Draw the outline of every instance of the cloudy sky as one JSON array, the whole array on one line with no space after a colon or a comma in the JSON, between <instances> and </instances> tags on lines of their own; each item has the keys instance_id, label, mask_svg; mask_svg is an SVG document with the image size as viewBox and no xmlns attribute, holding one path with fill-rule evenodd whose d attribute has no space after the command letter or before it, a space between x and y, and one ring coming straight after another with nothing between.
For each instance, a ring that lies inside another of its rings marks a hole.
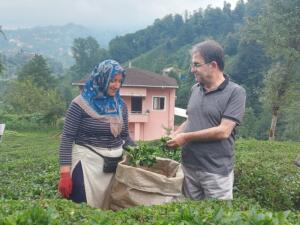
<instances>
[{"instance_id":1,"label":"cloudy sky","mask_svg":"<svg viewBox=\"0 0 300 225\"><path fill-rule=\"evenodd\" d=\"M0 0L0 25L5 29L50 25L63 25L70 22L90 27L98 27L115 30L118 29L131 30L143 28L153 23L156 18L161 18L166 15L172 13L178 13L183 15L185 10L191 11L201 8L206 8L208 4L214 7L222 7L224 0ZM232 10L235 6L237 0L225 0L232 4Z\"/></svg>"}]
</instances>

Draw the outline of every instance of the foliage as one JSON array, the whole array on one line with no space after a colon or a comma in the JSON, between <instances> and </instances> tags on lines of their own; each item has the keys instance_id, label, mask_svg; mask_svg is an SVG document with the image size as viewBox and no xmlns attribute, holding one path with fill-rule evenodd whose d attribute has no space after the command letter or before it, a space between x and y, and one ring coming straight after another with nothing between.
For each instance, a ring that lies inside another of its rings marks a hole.
<instances>
[{"instance_id":1,"label":"foliage","mask_svg":"<svg viewBox=\"0 0 300 225\"><path fill-rule=\"evenodd\" d=\"M165 42L169 39L174 36L183 25L183 21L181 15L168 15L161 19L156 19L153 25L150 26L133 34L128 34L122 37L117 37L111 40L109 44L109 48L110 54L113 58L121 62L124 62L150 50L160 44Z\"/></svg>"},{"instance_id":2,"label":"foliage","mask_svg":"<svg viewBox=\"0 0 300 225\"><path fill-rule=\"evenodd\" d=\"M260 18L259 16L258 18L259 34L258 38L262 40L266 46L270 54L273 58L284 57L286 60L291 57L295 59L300 56L300 37L299 30L300 20L299 15L300 11L299 0L290 0L286 1L280 0L266 0L267 5Z\"/></svg>"},{"instance_id":3,"label":"foliage","mask_svg":"<svg viewBox=\"0 0 300 225\"><path fill-rule=\"evenodd\" d=\"M75 77L76 79L76 72L75 72L71 69L67 69L69 70L66 70L63 76L63 78L62 76L60 82L57 86L57 89L66 105L65 104L66 108L67 108L75 96L76 97L80 92L78 86L74 85L71 85L74 80ZM78 81L77 79L76 81Z\"/></svg>"},{"instance_id":4,"label":"foliage","mask_svg":"<svg viewBox=\"0 0 300 225\"><path fill-rule=\"evenodd\" d=\"M0 192L0 199L4 199L27 200L45 198L57 198L58 196L57 192L58 170L57 151L59 139L56 131L48 131L40 128L40 132L19 132L8 130L5 131L3 140L0 144L1 151L0 164L0 175L1 179Z\"/></svg>"},{"instance_id":5,"label":"foliage","mask_svg":"<svg viewBox=\"0 0 300 225\"><path fill-rule=\"evenodd\" d=\"M281 0L263 0L263 6L258 16L251 19L248 24L247 39L251 39L261 43L265 48L267 53L272 59L272 66L266 74L264 78L264 82L265 86L261 96L271 109L272 119L269 138L273 140L277 124L282 118L282 109L287 103L296 98L299 98L299 95L290 95L293 89L296 80L298 76L296 66L299 65L300 49L300 36L298 30L299 30L300 20L297 15L300 13L299 0L293 0L283 1Z\"/></svg>"},{"instance_id":6,"label":"foliage","mask_svg":"<svg viewBox=\"0 0 300 225\"><path fill-rule=\"evenodd\" d=\"M184 20L181 15L167 15L161 19L156 19L153 25L149 26L145 29L136 32L132 34L128 34L111 40L109 44L109 50L112 57L122 62L128 61L152 50L159 46L164 48L171 53L174 49L178 49L184 46L208 37L215 37L215 39L221 40L229 33L234 31L235 25L243 22L242 19L245 12L244 8L244 3L240 2L235 10L232 10L230 4L224 3L223 9L208 7L203 11L201 8L194 11L192 15ZM155 55L164 60L166 59L161 55ZM147 61L152 63L152 60Z\"/></svg>"},{"instance_id":7,"label":"foliage","mask_svg":"<svg viewBox=\"0 0 300 225\"><path fill-rule=\"evenodd\" d=\"M269 58L267 57L263 46L256 41L252 40L253 41L240 41L240 42L237 48L237 54L233 58L234 61L232 66L227 70L232 80L239 84L244 84L247 94L247 107L252 107L255 113L260 112L260 102L256 100L259 98L260 91L263 85L262 82L264 77L263 75L268 68L269 68L271 63Z\"/></svg>"},{"instance_id":8,"label":"foliage","mask_svg":"<svg viewBox=\"0 0 300 225\"><path fill-rule=\"evenodd\" d=\"M78 38L74 39L72 49L73 56L75 60L75 65L72 66L72 70L77 74L75 78L76 79L81 79L88 73L92 71L97 64L108 57L108 54L106 50L101 48L100 47L98 43L93 37L90 36L86 38Z\"/></svg>"},{"instance_id":9,"label":"foliage","mask_svg":"<svg viewBox=\"0 0 300 225\"><path fill-rule=\"evenodd\" d=\"M153 141L147 142L141 142L136 146L130 146L129 145L125 152L129 155L129 165L136 166L134 167L143 166L150 167L154 165L156 161L156 157L158 156L166 158L170 158L174 160L179 161L180 159L180 149L179 147L173 148L167 147L166 143L170 138L166 136L162 137L161 138L161 139Z\"/></svg>"},{"instance_id":10,"label":"foliage","mask_svg":"<svg viewBox=\"0 0 300 225\"><path fill-rule=\"evenodd\" d=\"M10 113L8 114L4 112L0 113L0 120L1 122L6 124L7 129L22 130L35 130L46 129L50 127L50 125L48 124L43 123L44 115L40 114L41 113L23 114L19 115ZM58 126L60 125L56 125L54 127Z\"/></svg>"},{"instance_id":11,"label":"foliage","mask_svg":"<svg viewBox=\"0 0 300 225\"><path fill-rule=\"evenodd\" d=\"M37 86L30 80L26 80L22 82L18 81L11 81L8 85L7 91L4 93L3 100L5 104L7 110L9 113L9 111L17 113L31 113L38 112L40 108L40 104L43 100L46 92L42 89Z\"/></svg>"},{"instance_id":12,"label":"foliage","mask_svg":"<svg viewBox=\"0 0 300 225\"><path fill-rule=\"evenodd\" d=\"M21 47L15 43L4 39L0 36L0 40L1 52L11 60L5 61L14 66L18 66L20 62L13 60L20 55L31 55L36 52L63 64L64 68L68 68L74 64L74 60L70 54L70 49L74 39L80 37L85 38L92 35L97 39L101 46L107 46L110 39L116 36L117 30L111 30L109 31L102 26L92 27L88 28L80 25L69 23L70 24L60 25L41 26L29 28L23 28L8 30L4 30L8 38L21 42L22 43Z\"/></svg>"},{"instance_id":13,"label":"foliage","mask_svg":"<svg viewBox=\"0 0 300 225\"><path fill-rule=\"evenodd\" d=\"M291 65L287 65L280 63L278 63L271 68L266 75L264 81L265 86L263 90L261 99L267 107L271 109L272 115L272 121L271 125L269 138L274 139L275 137L275 133L277 125L277 118L280 117L280 112L287 107L290 102L289 100L294 98L291 97L295 94L293 87L295 83L294 73L292 70Z\"/></svg>"},{"instance_id":14,"label":"foliage","mask_svg":"<svg viewBox=\"0 0 300 225\"><path fill-rule=\"evenodd\" d=\"M264 139L268 137L269 124L272 117L267 115L270 108L266 108L259 99L264 98L268 100L264 86L268 82L263 82L270 72L277 69L277 63L283 66L289 67L285 83L294 84L298 69L294 69L296 63L299 59L298 49L299 43L299 16L299 8L297 0L284 1L280 0L250 0L246 3L240 0L234 10L225 2L222 9L209 7L202 9L195 10L182 21L174 34L175 18L169 15L162 19L156 20L154 24L140 31L113 39L110 43L110 52L114 57L118 57L122 61L132 61L133 65L142 68L159 73L165 68L173 66L179 69L181 73L177 82L179 87L176 92L176 107L185 108L189 97L190 89L194 82L193 76L189 74L189 64L190 58L188 51L194 43L210 38L219 41L225 50L225 73L228 73L232 80L242 85L247 90L247 108L252 109L252 116L257 118L250 130L245 129L249 124L242 129L242 136L249 138L253 137ZM289 117L281 114L278 123L278 139L283 140L292 139L297 140L296 136L289 132L290 129L298 129L290 122L297 120L296 114L289 113ZM282 88L294 90L283 83L272 90L281 90ZM293 99L299 98L299 94L284 99L284 104ZM287 108L293 108L292 104L288 104Z\"/></svg>"},{"instance_id":15,"label":"foliage","mask_svg":"<svg viewBox=\"0 0 300 225\"><path fill-rule=\"evenodd\" d=\"M267 106L273 110L275 108L279 109L283 108L287 105L288 101L291 97L292 92L291 88L294 84L293 79L291 76L292 74L290 70L287 65L280 64L278 63L271 68L266 75L264 81L264 88L263 93L261 99L265 104L269 104Z\"/></svg>"},{"instance_id":16,"label":"foliage","mask_svg":"<svg viewBox=\"0 0 300 225\"><path fill-rule=\"evenodd\" d=\"M258 99L272 100L266 97L267 84L271 80L277 80L268 78L277 68L277 63L288 69L284 80L293 86L282 83L272 90L288 89L292 90L298 85L299 80L295 81L298 77L299 65L299 7L298 0L250 0L246 1L240 0L233 9L226 1L222 7L213 8L209 6L205 9L196 9L192 12L186 11L184 16L178 15L167 15L163 18L155 20L153 24L134 33L118 36L110 41L108 50L102 49L94 38L88 37L89 33L85 28L70 24L60 28L55 27L37 28L31 32L40 37L49 36L55 35L63 46L61 54L53 54L54 48L47 48L49 55L44 50L45 43L34 44L32 48L43 47L43 53L48 56L54 56L62 62L69 57L66 56L70 43L66 41L78 36L78 32L82 34L81 38L75 38L72 47L75 64L61 77L58 86L59 92L66 107L77 92L71 89L71 83L82 78L88 73L104 58L111 57L123 63L131 61L133 66L159 73L166 67L175 67L179 73L175 76L179 87L176 91L176 107L186 108L191 88L195 81L189 70L190 58L189 51L194 44L207 39L213 39L219 42L225 48L225 71L232 80L242 85L247 90L247 108L249 109L245 118L245 126L241 126L240 133L241 137L267 139L272 115L268 115L273 108L263 106L265 105ZM293 104L299 97L299 93L283 98L284 108L278 112L279 117L276 134L277 140L298 140L298 116ZM2 64L5 65L4 78L12 78L16 72L31 56L28 49L23 49L12 55L6 54L1 58ZM61 74L61 65L48 60L52 68ZM20 40L24 43L31 43L30 36L22 34ZM10 36L19 31L7 31ZM62 30L66 33L65 37L61 38ZM4 44L4 40L0 38L0 42ZM256 117L255 123L251 122Z\"/></svg>"},{"instance_id":17,"label":"foliage","mask_svg":"<svg viewBox=\"0 0 300 225\"><path fill-rule=\"evenodd\" d=\"M24 65L18 75L18 80L23 82L24 81L25 82L29 80L36 86L40 88L42 88L46 90L54 88L56 83L55 79L51 74L51 72L44 57L41 55L36 54L29 62Z\"/></svg>"},{"instance_id":18,"label":"foliage","mask_svg":"<svg viewBox=\"0 0 300 225\"><path fill-rule=\"evenodd\" d=\"M236 151L235 183L235 191L238 196L244 196L255 199L263 206L277 210L300 209L300 178L299 167L294 165L294 161L299 152L299 143L285 142L274 142L250 140L242 140L237 142Z\"/></svg>"},{"instance_id":19,"label":"foliage","mask_svg":"<svg viewBox=\"0 0 300 225\"><path fill-rule=\"evenodd\" d=\"M251 224L256 225L295 225L300 223L296 220L300 218L294 213L289 211L283 212L272 212L262 209L258 206L251 206L249 202L242 199L233 204L214 200L210 200L198 202L192 201L188 201L181 203L174 203L157 206L147 207L138 207L121 210L116 212L108 211L102 211L98 209L93 209L84 204L77 204L64 200L46 200L24 201L0 201L2 206L0 210L0 224L6 225L17 224L36 224L41 225L52 224L50 225L59 224L65 225L70 224L81 224L86 225L90 224L111 225L115 224L134 225L144 224L147 225L158 224L162 225L175 224L198 224L239 225L247 225Z\"/></svg>"},{"instance_id":20,"label":"foliage","mask_svg":"<svg viewBox=\"0 0 300 225\"><path fill-rule=\"evenodd\" d=\"M163 153L164 157L169 158L171 158L175 160L179 161L179 158L176 157L179 152L180 152L180 148L178 147L172 147L172 148L168 146L167 145L167 141L170 140L171 140L171 138L167 136L164 136L160 138L159 147L159 149L163 151Z\"/></svg>"},{"instance_id":21,"label":"foliage","mask_svg":"<svg viewBox=\"0 0 300 225\"><path fill-rule=\"evenodd\" d=\"M59 177L57 154L59 139L59 131L42 130L38 132L17 132L6 129L3 140L0 144L0 178L1 182L0 189L0 225L17 224L129 224L218 224L242 225L244 224L293 225L299 224L300 218L299 207L297 212L290 201L295 201L299 187L299 175L297 175L298 168L290 163L298 153L299 143L250 141L240 140L237 144L237 155L235 199L231 202L213 200L199 201L188 201L149 207L138 207L121 210L117 212L107 211L91 208L85 204L78 204L62 199L57 192L57 184ZM161 144L160 140L148 143L153 146ZM288 209L293 211L273 211L277 209ZM266 206L271 209L263 209L259 204ZM162 156L163 151L159 150L158 155Z\"/></svg>"},{"instance_id":22,"label":"foliage","mask_svg":"<svg viewBox=\"0 0 300 225\"><path fill-rule=\"evenodd\" d=\"M244 138L257 138L256 134L257 128L257 119L252 108L251 107L247 108L246 106L245 113L242 125L239 127L238 128L238 136Z\"/></svg>"},{"instance_id":23,"label":"foliage","mask_svg":"<svg viewBox=\"0 0 300 225\"><path fill-rule=\"evenodd\" d=\"M128 146L126 150L127 155L128 153L129 159L129 165L136 167L142 166L149 167L153 166L154 165L156 161L156 157L155 154L157 150L157 149L152 147L152 146L144 144L145 143L140 143L136 146Z\"/></svg>"},{"instance_id":24,"label":"foliage","mask_svg":"<svg viewBox=\"0 0 300 225\"><path fill-rule=\"evenodd\" d=\"M36 117L33 115L41 115L42 119L38 122L43 122L47 124L51 124L54 125L58 119L64 114L65 108L65 104L56 90L45 90L33 84L32 80L26 80L24 81L12 81L9 85L6 92L5 91L4 96L2 96L5 108L5 112L12 114L18 114L20 119L23 117L22 114L32 114L33 117Z\"/></svg>"},{"instance_id":25,"label":"foliage","mask_svg":"<svg viewBox=\"0 0 300 225\"><path fill-rule=\"evenodd\" d=\"M299 124L300 118L300 110L299 112L300 104L300 99L298 98L291 102L290 101L290 106L285 109L283 109L284 112L283 119L286 125L283 134L283 138L281 139L291 140L295 140L300 141L300 122Z\"/></svg>"}]
</instances>

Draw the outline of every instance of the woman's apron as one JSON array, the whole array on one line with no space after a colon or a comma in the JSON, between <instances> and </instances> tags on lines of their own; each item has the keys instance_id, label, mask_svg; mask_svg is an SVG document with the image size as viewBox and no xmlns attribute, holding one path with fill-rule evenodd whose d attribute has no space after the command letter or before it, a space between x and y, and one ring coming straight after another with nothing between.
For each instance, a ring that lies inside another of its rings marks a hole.
<instances>
[{"instance_id":1,"label":"woman's apron","mask_svg":"<svg viewBox=\"0 0 300 225\"><path fill-rule=\"evenodd\" d=\"M96 154L90 150L83 146L74 144L72 151L72 172L78 163L81 162L84 180L84 184L87 203L89 206L97 208L108 209L109 205L110 196L112 181L115 173L103 173L103 167L104 161L102 157ZM98 147L90 146L96 151L100 153L101 155L111 157L117 157L122 155L123 150L122 146L115 148L102 148Z\"/></svg>"}]
</instances>

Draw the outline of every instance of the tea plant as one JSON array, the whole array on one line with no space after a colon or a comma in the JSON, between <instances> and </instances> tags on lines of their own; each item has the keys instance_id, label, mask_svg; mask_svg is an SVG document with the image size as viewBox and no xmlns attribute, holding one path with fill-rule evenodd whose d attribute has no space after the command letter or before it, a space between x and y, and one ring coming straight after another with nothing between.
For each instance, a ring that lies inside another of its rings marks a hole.
<instances>
[{"instance_id":1,"label":"tea plant","mask_svg":"<svg viewBox=\"0 0 300 225\"><path fill-rule=\"evenodd\" d=\"M143 166L149 167L153 166L156 162L156 157L155 153L157 152L157 149L152 147L151 146L144 143L141 143L136 146L128 146L126 150L125 150L127 154L129 157L129 165L136 167Z\"/></svg>"},{"instance_id":2,"label":"tea plant","mask_svg":"<svg viewBox=\"0 0 300 225\"><path fill-rule=\"evenodd\" d=\"M146 143L140 143L136 146L128 146L126 150L125 150L127 154L129 157L129 165L137 167L138 166L143 166L152 167L156 162L156 157L159 156L176 160L178 161L179 160L178 153L181 150L177 147L172 147L167 146L167 141L171 139L171 138L167 136L164 136L160 139L158 144L150 143L152 142Z\"/></svg>"},{"instance_id":3,"label":"tea plant","mask_svg":"<svg viewBox=\"0 0 300 225\"><path fill-rule=\"evenodd\" d=\"M163 156L167 158L175 159L176 160L180 160L176 158L177 154L177 152L180 152L180 148L178 147L170 147L167 145L167 141L171 140L171 138L167 136L164 136L160 138L159 148L163 151Z\"/></svg>"},{"instance_id":4,"label":"tea plant","mask_svg":"<svg viewBox=\"0 0 300 225\"><path fill-rule=\"evenodd\" d=\"M59 224L63 225L90 224L146 224L174 224L259 225L298 225L300 220L299 203L300 189L299 168L294 165L293 161L299 153L300 144L296 142L273 142L249 140L238 140L236 147L236 158L235 177L234 200L230 202L205 200L206 201L184 202L148 207L137 207L114 212L91 208L85 204L77 204L61 198L57 191L57 185L59 178L58 151L59 145L58 131L25 132L6 130L4 139L0 144L0 225L25 224ZM164 140L157 140L152 142L141 143L142 152L133 153L152 157L157 156L166 157L162 149ZM165 152L170 153L171 158L179 157L180 151L174 152L165 148Z\"/></svg>"}]
</instances>

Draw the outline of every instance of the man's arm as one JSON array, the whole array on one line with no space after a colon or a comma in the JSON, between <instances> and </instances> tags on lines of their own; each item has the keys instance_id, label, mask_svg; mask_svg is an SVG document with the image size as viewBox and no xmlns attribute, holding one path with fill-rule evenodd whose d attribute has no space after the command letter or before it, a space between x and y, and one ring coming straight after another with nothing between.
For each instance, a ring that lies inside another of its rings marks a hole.
<instances>
[{"instance_id":1,"label":"man's arm","mask_svg":"<svg viewBox=\"0 0 300 225\"><path fill-rule=\"evenodd\" d=\"M236 125L236 122L232 120L223 118L219 126L214 127L197 131L184 133L179 133L172 138L172 139L167 142L168 146L173 147L182 145L189 141L209 141L226 139L231 135L232 131Z\"/></svg>"},{"instance_id":2,"label":"man's arm","mask_svg":"<svg viewBox=\"0 0 300 225\"><path fill-rule=\"evenodd\" d=\"M187 120L185 121L171 134L171 138L172 138L179 134L183 132L186 126Z\"/></svg>"}]
</instances>

